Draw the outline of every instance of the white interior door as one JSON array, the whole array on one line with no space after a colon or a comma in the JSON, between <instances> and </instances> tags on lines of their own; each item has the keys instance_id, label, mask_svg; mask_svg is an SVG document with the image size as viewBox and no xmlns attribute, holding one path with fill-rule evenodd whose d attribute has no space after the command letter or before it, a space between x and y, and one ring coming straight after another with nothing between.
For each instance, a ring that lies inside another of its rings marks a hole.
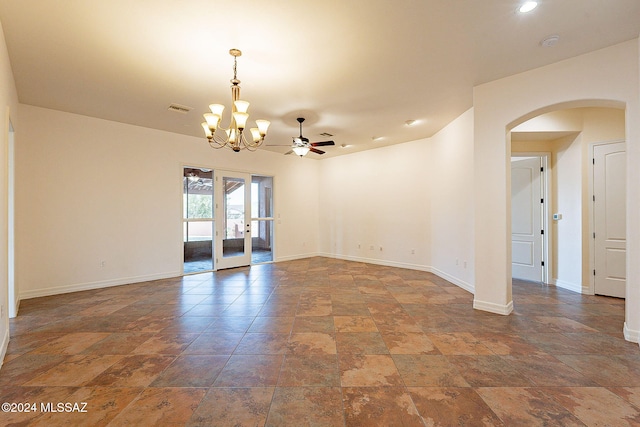
<instances>
[{"instance_id":1,"label":"white interior door","mask_svg":"<svg viewBox=\"0 0 640 427\"><path fill-rule=\"evenodd\" d=\"M217 269L223 269L251 265L251 176L245 173L221 171L216 171L215 185L216 205L216 263Z\"/></svg>"},{"instance_id":2,"label":"white interior door","mask_svg":"<svg viewBox=\"0 0 640 427\"><path fill-rule=\"evenodd\" d=\"M608 144L595 145L593 149L594 227L594 289L596 294L624 298L626 285L626 161L625 142Z\"/></svg>"},{"instance_id":3,"label":"white interior door","mask_svg":"<svg viewBox=\"0 0 640 427\"><path fill-rule=\"evenodd\" d=\"M529 158L512 158L511 169L512 237L512 274L513 278L539 282L543 281L543 261L542 208L543 191L541 179L541 158L537 157Z\"/></svg>"}]
</instances>

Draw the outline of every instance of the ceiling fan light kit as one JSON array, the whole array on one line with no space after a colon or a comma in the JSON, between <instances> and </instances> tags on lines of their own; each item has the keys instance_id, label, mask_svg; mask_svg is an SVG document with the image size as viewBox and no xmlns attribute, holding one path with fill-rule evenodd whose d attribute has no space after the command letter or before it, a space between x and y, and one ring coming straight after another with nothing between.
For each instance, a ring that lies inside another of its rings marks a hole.
<instances>
[{"instance_id":1,"label":"ceiling fan light kit","mask_svg":"<svg viewBox=\"0 0 640 427\"><path fill-rule=\"evenodd\" d=\"M248 110L250 103L240 99L240 80L237 79L237 57L242 55L241 51L237 49L232 49L228 52L234 57L233 76L231 80L232 106L230 123L226 129L220 125L225 106L221 104L213 104L209 105L210 112L204 114L205 121L201 124L210 146L217 149L227 147L231 148L234 152L238 152L242 149L247 149L250 151L254 151L262 144L267 133L270 122L266 120L256 120L257 127L249 130L251 135L248 139L245 131L247 122L249 117Z\"/></svg>"},{"instance_id":2,"label":"ceiling fan light kit","mask_svg":"<svg viewBox=\"0 0 640 427\"><path fill-rule=\"evenodd\" d=\"M297 118L296 120L298 121L300 129L300 134L298 137L294 137L291 149L292 150L284 154L286 155L294 153L301 157L305 156L307 153L312 152L320 155L325 153L324 151L316 149L315 147L320 146L330 146L335 145L334 141L326 141L316 142L310 143L308 138L303 137L302 132L302 124L305 120L305 118Z\"/></svg>"}]
</instances>

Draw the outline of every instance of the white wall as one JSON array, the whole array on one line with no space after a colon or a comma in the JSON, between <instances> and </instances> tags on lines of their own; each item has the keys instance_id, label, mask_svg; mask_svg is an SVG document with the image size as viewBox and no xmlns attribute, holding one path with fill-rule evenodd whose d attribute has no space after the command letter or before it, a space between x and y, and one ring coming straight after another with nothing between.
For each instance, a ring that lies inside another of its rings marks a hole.
<instances>
[{"instance_id":1,"label":"white wall","mask_svg":"<svg viewBox=\"0 0 640 427\"><path fill-rule=\"evenodd\" d=\"M8 283L9 263L8 240L8 208L9 204L8 171L8 146L9 120L13 124L14 128L18 128L18 98L7 50L3 32L0 23L0 163L2 167L0 175L0 309L0 365L2 364L8 343L9 337L8 304Z\"/></svg>"},{"instance_id":2,"label":"white wall","mask_svg":"<svg viewBox=\"0 0 640 427\"><path fill-rule=\"evenodd\" d=\"M474 306L485 310L508 314L512 308L511 288L510 229L510 207L508 203L510 191L510 177L507 173L510 154L510 142L506 131L530 118L547 111L580 106L612 106L626 108L626 128L628 172L627 239L627 290L625 331L627 338L637 341L640 333L640 264L634 261L640 258L640 202L640 169L635 167L640 161L640 131L639 48L638 39L479 86L474 89L475 130L474 135L474 181L477 198L475 204L476 292Z\"/></svg>"},{"instance_id":3,"label":"white wall","mask_svg":"<svg viewBox=\"0 0 640 427\"><path fill-rule=\"evenodd\" d=\"M323 255L339 258L419 269L429 269L431 256L430 235L431 165L429 140L420 140L412 142L327 159L320 161L320 250Z\"/></svg>"},{"instance_id":4,"label":"white wall","mask_svg":"<svg viewBox=\"0 0 640 427\"><path fill-rule=\"evenodd\" d=\"M20 285L20 297L23 298L180 275L182 255L182 166L186 165L251 172L275 177L274 199L275 213L278 218L275 252L278 260L306 256L317 253L317 217L318 199L314 190L318 181L318 163L313 161L265 151L233 153L229 150L215 150L209 147L204 138L196 138L20 104L21 124L20 141L16 153L17 196L16 201L16 279Z\"/></svg>"},{"instance_id":5,"label":"white wall","mask_svg":"<svg viewBox=\"0 0 640 427\"><path fill-rule=\"evenodd\" d=\"M320 207L321 252L326 256L431 271L472 292L473 288L473 137L473 111L471 108L431 138L323 160L320 166L321 180Z\"/></svg>"},{"instance_id":6,"label":"white wall","mask_svg":"<svg viewBox=\"0 0 640 427\"><path fill-rule=\"evenodd\" d=\"M430 139L431 152L429 158L430 179L432 186L430 202L431 210L431 264L433 272L472 292L474 287L473 206L473 110L471 108Z\"/></svg>"}]
</instances>

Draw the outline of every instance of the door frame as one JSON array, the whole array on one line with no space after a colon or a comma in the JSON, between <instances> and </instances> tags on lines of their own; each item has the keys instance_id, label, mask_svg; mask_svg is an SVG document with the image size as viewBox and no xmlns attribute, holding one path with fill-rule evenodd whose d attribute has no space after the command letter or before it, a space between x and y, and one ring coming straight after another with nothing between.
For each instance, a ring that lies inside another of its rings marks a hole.
<instances>
[{"instance_id":1,"label":"door frame","mask_svg":"<svg viewBox=\"0 0 640 427\"><path fill-rule=\"evenodd\" d=\"M545 202L542 209L541 226L544 231L542 238L542 257L544 264L542 267L542 283L547 284L556 284L549 273L553 271L553 247L549 244L552 234L552 227L549 226L552 220L551 207L552 203L551 194L550 164L551 152L511 152L511 158L526 157L536 157L541 159L541 164L543 168L540 177L542 181L542 196ZM509 196L510 204L512 198Z\"/></svg>"},{"instance_id":2,"label":"door frame","mask_svg":"<svg viewBox=\"0 0 640 427\"><path fill-rule=\"evenodd\" d=\"M595 187L594 176L595 172L594 163L594 150L596 146L606 145L620 143L625 143L625 153L626 151L626 139L615 139L617 140L612 140L589 143L588 154L589 169L588 178L588 188L590 200L588 204L589 228L589 273L588 289L583 289L583 293L590 295L595 295L595 275L590 273L595 270L595 262L596 253L594 233L595 233L595 212L593 200ZM628 189L624 191L627 193ZM625 217L627 216L625 212Z\"/></svg>"}]
</instances>

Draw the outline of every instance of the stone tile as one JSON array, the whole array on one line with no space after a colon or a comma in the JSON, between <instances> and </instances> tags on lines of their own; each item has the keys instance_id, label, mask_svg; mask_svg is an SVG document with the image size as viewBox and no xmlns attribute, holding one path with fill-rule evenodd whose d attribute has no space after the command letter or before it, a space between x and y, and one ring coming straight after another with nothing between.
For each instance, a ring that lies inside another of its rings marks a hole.
<instances>
[{"instance_id":1,"label":"stone tile","mask_svg":"<svg viewBox=\"0 0 640 427\"><path fill-rule=\"evenodd\" d=\"M250 333L283 333L288 334L292 330L295 317L291 316L287 317L256 317L248 331Z\"/></svg>"},{"instance_id":2,"label":"stone tile","mask_svg":"<svg viewBox=\"0 0 640 427\"><path fill-rule=\"evenodd\" d=\"M517 335L500 333L474 333L473 335L480 343L486 347L493 353L497 355L545 355L546 353L536 346L528 342L524 339Z\"/></svg>"},{"instance_id":3,"label":"stone tile","mask_svg":"<svg viewBox=\"0 0 640 427\"><path fill-rule=\"evenodd\" d=\"M283 354L287 352L289 348L288 346L289 334L273 333L246 333L236 348L233 354Z\"/></svg>"},{"instance_id":4,"label":"stone tile","mask_svg":"<svg viewBox=\"0 0 640 427\"><path fill-rule=\"evenodd\" d=\"M210 388L200 404L186 424L187 427L242 426L250 427L261 426L265 424L275 387L263 387L241 388Z\"/></svg>"},{"instance_id":5,"label":"stone tile","mask_svg":"<svg viewBox=\"0 0 640 427\"><path fill-rule=\"evenodd\" d=\"M172 363L175 357L166 355L133 355L129 356L125 356L85 385L92 386L131 387L147 387L166 367Z\"/></svg>"},{"instance_id":6,"label":"stone tile","mask_svg":"<svg viewBox=\"0 0 640 427\"><path fill-rule=\"evenodd\" d=\"M97 354L106 355L110 354L115 355L125 355L130 354L133 350L152 337L154 333L147 333L130 332L126 333L113 333L92 345L86 348L81 352L84 354Z\"/></svg>"},{"instance_id":7,"label":"stone tile","mask_svg":"<svg viewBox=\"0 0 640 427\"><path fill-rule=\"evenodd\" d=\"M389 350L382 337L378 332L338 332L335 336L337 351L341 354L389 354Z\"/></svg>"},{"instance_id":8,"label":"stone tile","mask_svg":"<svg viewBox=\"0 0 640 427\"><path fill-rule=\"evenodd\" d=\"M11 426L34 425L37 419L42 416L40 404L50 402L67 402L77 389L77 387L26 387L14 385L4 385L0 387L0 403L25 403L36 404L35 411L27 411L3 412L0 418L2 425Z\"/></svg>"},{"instance_id":9,"label":"stone tile","mask_svg":"<svg viewBox=\"0 0 640 427\"><path fill-rule=\"evenodd\" d=\"M367 316L334 316L334 323L336 332L378 332L377 326L371 317Z\"/></svg>"},{"instance_id":10,"label":"stone tile","mask_svg":"<svg viewBox=\"0 0 640 427\"><path fill-rule=\"evenodd\" d=\"M210 387L214 382L228 360L230 356L208 355L190 355L184 354L177 357L150 385L150 387Z\"/></svg>"},{"instance_id":11,"label":"stone tile","mask_svg":"<svg viewBox=\"0 0 640 427\"><path fill-rule=\"evenodd\" d=\"M600 385L607 387L632 387L640 384L640 363L637 359L630 356L578 355L561 355L556 357L564 363Z\"/></svg>"},{"instance_id":12,"label":"stone tile","mask_svg":"<svg viewBox=\"0 0 640 427\"><path fill-rule=\"evenodd\" d=\"M394 315L386 315L375 314L372 316L378 329L381 333L408 332L421 333L424 332L412 317L403 312L402 314Z\"/></svg>"},{"instance_id":13,"label":"stone tile","mask_svg":"<svg viewBox=\"0 0 640 427\"><path fill-rule=\"evenodd\" d=\"M500 419L474 390L470 388L450 387L407 387L418 411L427 426L479 426L496 427L505 425Z\"/></svg>"},{"instance_id":14,"label":"stone tile","mask_svg":"<svg viewBox=\"0 0 640 427\"><path fill-rule=\"evenodd\" d=\"M543 426L572 427L585 426L582 422L558 403L542 389L535 388L493 387L491 388L480 388L476 390L481 397L506 426Z\"/></svg>"},{"instance_id":15,"label":"stone tile","mask_svg":"<svg viewBox=\"0 0 640 427\"><path fill-rule=\"evenodd\" d=\"M345 387L343 391L343 401L346 426L386 426L390 427L397 426L409 427L414 426L425 426L408 392L402 387Z\"/></svg>"},{"instance_id":16,"label":"stone tile","mask_svg":"<svg viewBox=\"0 0 640 427\"><path fill-rule=\"evenodd\" d=\"M243 337L243 333L233 333L221 332L217 334L211 333L203 333L190 344L183 352L187 354L198 354L221 355L228 355L232 354Z\"/></svg>"},{"instance_id":17,"label":"stone tile","mask_svg":"<svg viewBox=\"0 0 640 427\"><path fill-rule=\"evenodd\" d=\"M104 356L92 355L75 355L69 357L63 362L55 366L24 384L27 386L49 385L47 386L82 386L88 382L120 360L123 356L108 355Z\"/></svg>"},{"instance_id":18,"label":"stone tile","mask_svg":"<svg viewBox=\"0 0 640 427\"><path fill-rule=\"evenodd\" d=\"M214 383L214 387L256 387L275 386L277 382L284 356L280 355L233 355L229 360L217 378Z\"/></svg>"},{"instance_id":19,"label":"stone tile","mask_svg":"<svg viewBox=\"0 0 640 427\"><path fill-rule=\"evenodd\" d=\"M539 356L534 354L529 356L504 356L503 359L516 369L520 373L527 377L537 386L596 386L596 383L573 369L552 356L547 355Z\"/></svg>"},{"instance_id":20,"label":"stone tile","mask_svg":"<svg viewBox=\"0 0 640 427\"><path fill-rule=\"evenodd\" d=\"M117 416L113 420L110 424L117 425L130 425L134 426L149 425L184 425L192 416L207 391L201 388L147 388L128 406Z\"/></svg>"},{"instance_id":21,"label":"stone tile","mask_svg":"<svg viewBox=\"0 0 640 427\"><path fill-rule=\"evenodd\" d=\"M109 336L109 333L79 332L81 333L69 333L61 336L31 351L32 354L77 354L83 352L85 349Z\"/></svg>"},{"instance_id":22,"label":"stone tile","mask_svg":"<svg viewBox=\"0 0 640 427\"><path fill-rule=\"evenodd\" d=\"M5 362L2 367L0 378L0 387L10 385L10 386L21 385L37 377L41 374L45 372L68 359L70 357L60 354L25 354Z\"/></svg>"},{"instance_id":23,"label":"stone tile","mask_svg":"<svg viewBox=\"0 0 640 427\"><path fill-rule=\"evenodd\" d=\"M342 355L339 359L339 364L341 375L341 383L343 387L366 387L389 386L402 386L402 380L395 365L391 356L385 355Z\"/></svg>"},{"instance_id":24,"label":"stone tile","mask_svg":"<svg viewBox=\"0 0 640 427\"><path fill-rule=\"evenodd\" d=\"M494 354L491 350L481 343L472 333L459 332L453 333L437 333L427 334L428 338L432 341L441 353L447 355L490 355Z\"/></svg>"},{"instance_id":25,"label":"stone tile","mask_svg":"<svg viewBox=\"0 0 640 427\"><path fill-rule=\"evenodd\" d=\"M344 426L344 420L342 408L341 392L339 387L278 387L275 391L265 426L271 426L276 427L292 425L300 426L304 425L333 426Z\"/></svg>"},{"instance_id":26,"label":"stone tile","mask_svg":"<svg viewBox=\"0 0 640 427\"><path fill-rule=\"evenodd\" d=\"M203 333L213 333L218 334L225 333L240 333L244 334L249 328L255 319L255 317L249 316L231 316L227 317L220 317L209 326Z\"/></svg>"},{"instance_id":27,"label":"stone tile","mask_svg":"<svg viewBox=\"0 0 640 427\"><path fill-rule=\"evenodd\" d=\"M292 333L313 332L331 333L335 332L333 316L311 316L307 317L295 317Z\"/></svg>"},{"instance_id":28,"label":"stone tile","mask_svg":"<svg viewBox=\"0 0 640 427\"><path fill-rule=\"evenodd\" d=\"M600 426L621 426L640 425L640 410L629 403L619 396L605 388L599 387L554 387L545 389L548 394L579 419L587 425Z\"/></svg>"},{"instance_id":29,"label":"stone tile","mask_svg":"<svg viewBox=\"0 0 640 427\"><path fill-rule=\"evenodd\" d=\"M381 335L386 344L391 354L440 354L440 352L426 334L422 333L404 332L395 332L391 333L385 333Z\"/></svg>"},{"instance_id":30,"label":"stone tile","mask_svg":"<svg viewBox=\"0 0 640 427\"><path fill-rule=\"evenodd\" d=\"M310 303L303 303L301 302L298 307L296 314L298 316L328 316L332 314L332 306L330 302L320 304L318 303L308 304Z\"/></svg>"},{"instance_id":31,"label":"stone tile","mask_svg":"<svg viewBox=\"0 0 640 427\"><path fill-rule=\"evenodd\" d=\"M462 376L458 370L445 356L437 355L393 355L392 357L403 381L406 386L423 387L469 387L468 383Z\"/></svg>"},{"instance_id":32,"label":"stone tile","mask_svg":"<svg viewBox=\"0 0 640 427\"><path fill-rule=\"evenodd\" d=\"M134 388L88 387L81 387L72 394L64 399L41 400L41 402L68 402L73 404L77 403L80 407L86 409L86 412L56 412L44 413L31 425L48 427L56 425L65 426L83 425L92 426L106 426L110 422L142 392L143 388ZM86 402L86 407L82 406Z\"/></svg>"},{"instance_id":33,"label":"stone tile","mask_svg":"<svg viewBox=\"0 0 640 427\"><path fill-rule=\"evenodd\" d=\"M198 334L192 333L182 334L184 333L162 332L153 336L134 349L132 353L137 354L158 354L177 355L181 353L198 337Z\"/></svg>"},{"instance_id":34,"label":"stone tile","mask_svg":"<svg viewBox=\"0 0 640 427\"><path fill-rule=\"evenodd\" d=\"M640 409L640 387L610 387L608 389L624 399L626 401L630 403L636 407Z\"/></svg>"},{"instance_id":35,"label":"stone tile","mask_svg":"<svg viewBox=\"0 0 640 427\"><path fill-rule=\"evenodd\" d=\"M340 386L340 374L336 355L321 355L317 354L305 355L291 355L286 355L281 369L277 385L286 387L305 386L332 387Z\"/></svg>"},{"instance_id":36,"label":"stone tile","mask_svg":"<svg viewBox=\"0 0 640 427\"><path fill-rule=\"evenodd\" d=\"M307 332L303 333L293 333L289 338L289 351L294 354L304 355L315 354L325 354L329 355L336 354L336 344L334 336L331 334L315 332Z\"/></svg>"},{"instance_id":37,"label":"stone tile","mask_svg":"<svg viewBox=\"0 0 640 427\"><path fill-rule=\"evenodd\" d=\"M519 372L500 356L491 356L482 355L478 356L452 356L447 359L456 367L466 381L473 387L525 387L534 385L530 380Z\"/></svg>"}]
</instances>

